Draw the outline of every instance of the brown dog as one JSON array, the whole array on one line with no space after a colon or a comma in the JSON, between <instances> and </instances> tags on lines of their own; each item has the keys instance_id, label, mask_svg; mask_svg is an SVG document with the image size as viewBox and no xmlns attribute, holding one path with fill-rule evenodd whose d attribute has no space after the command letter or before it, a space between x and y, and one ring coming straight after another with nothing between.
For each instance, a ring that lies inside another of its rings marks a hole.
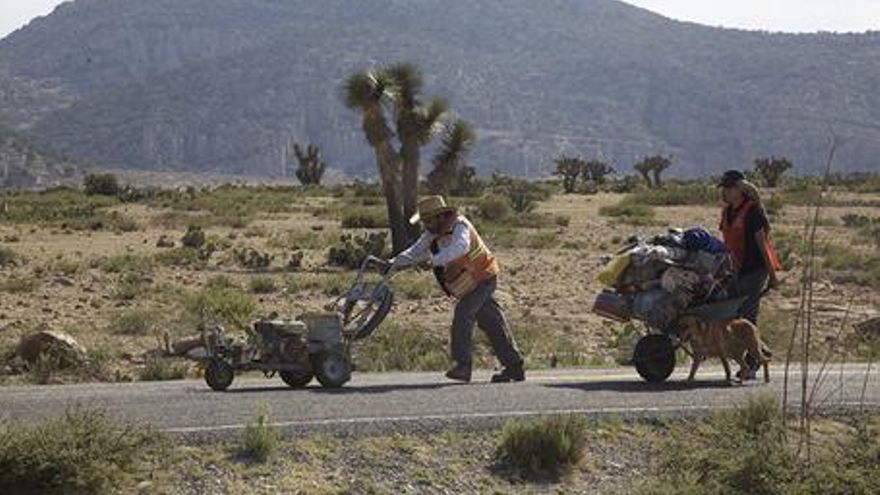
<instances>
[{"instance_id":1,"label":"brown dog","mask_svg":"<svg viewBox=\"0 0 880 495\"><path fill-rule=\"evenodd\" d=\"M763 366L765 382L769 382L769 358L761 352L761 342L758 328L748 320L742 319L729 320L707 323L693 316L687 316L680 319L678 323L682 340L690 342L693 352L693 361L688 380L692 381L701 362L708 357L716 357L720 358L725 371L727 381L733 383L727 359L733 359L740 365L741 375L748 367L744 359L747 353L753 356Z\"/></svg>"}]
</instances>

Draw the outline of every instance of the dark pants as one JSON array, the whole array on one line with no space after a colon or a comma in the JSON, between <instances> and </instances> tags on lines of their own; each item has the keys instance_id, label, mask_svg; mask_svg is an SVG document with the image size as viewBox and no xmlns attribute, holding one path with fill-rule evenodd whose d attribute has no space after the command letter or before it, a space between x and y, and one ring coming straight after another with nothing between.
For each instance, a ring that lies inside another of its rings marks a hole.
<instances>
[{"instance_id":1,"label":"dark pants","mask_svg":"<svg viewBox=\"0 0 880 495\"><path fill-rule=\"evenodd\" d=\"M494 277L480 284L476 289L459 300L455 308L453 323L451 329L451 357L458 364L471 365L472 356L472 341L474 326L477 325L487 336L494 352L503 366L507 367L519 364L523 361L512 334L502 311L494 296L498 279Z\"/></svg>"},{"instance_id":2,"label":"dark pants","mask_svg":"<svg viewBox=\"0 0 880 495\"><path fill-rule=\"evenodd\" d=\"M769 275L767 269L760 269L738 275L736 283L736 289L739 297L748 297L741 306L739 312L741 316L756 325L760 310L760 304L763 292L766 286Z\"/></svg>"},{"instance_id":3,"label":"dark pants","mask_svg":"<svg viewBox=\"0 0 880 495\"><path fill-rule=\"evenodd\" d=\"M736 289L739 297L747 297L741 306L739 312L742 317L754 324L757 325L758 318L760 310L760 304L769 274L766 269L759 269L747 273L738 275L736 283ZM757 370L759 363L757 357L747 353L745 360L752 370ZM762 342L761 347L762 352L768 356L772 353L767 346Z\"/></svg>"}]
</instances>

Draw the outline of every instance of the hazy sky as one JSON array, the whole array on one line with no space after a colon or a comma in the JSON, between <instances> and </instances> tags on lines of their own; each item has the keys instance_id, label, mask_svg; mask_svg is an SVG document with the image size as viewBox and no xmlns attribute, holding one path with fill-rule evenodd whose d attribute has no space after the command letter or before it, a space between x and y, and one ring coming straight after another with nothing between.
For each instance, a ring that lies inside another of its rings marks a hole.
<instances>
[{"instance_id":1,"label":"hazy sky","mask_svg":"<svg viewBox=\"0 0 880 495\"><path fill-rule=\"evenodd\" d=\"M676 19L691 21L716 26L783 31L807 32L820 30L831 31L855 31L880 30L880 0L625 0L631 3ZM62 1L58 0L0 0L0 37L4 37L36 16L47 14Z\"/></svg>"}]
</instances>

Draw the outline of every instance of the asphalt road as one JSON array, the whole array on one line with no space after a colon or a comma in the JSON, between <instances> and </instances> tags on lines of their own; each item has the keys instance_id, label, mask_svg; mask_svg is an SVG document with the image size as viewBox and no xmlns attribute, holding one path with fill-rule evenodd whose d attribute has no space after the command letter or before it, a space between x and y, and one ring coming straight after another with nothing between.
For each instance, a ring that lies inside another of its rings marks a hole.
<instances>
[{"instance_id":1,"label":"asphalt road","mask_svg":"<svg viewBox=\"0 0 880 495\"><path fill-rule=\"evenodd\" d=\"M530 373L528 382L513 384L487 384L489 372L476 373L474 384L449 383L440 373L357 374L345 388L327 391L315 385L303 390L288 389L278 378L238 377L228 392L213 392L200 380L120 384L90 384L59 386L9 387L0 389L0 417L31 420L62 414L70 407L99 408L118 419L148 423L166 431L198 437L231 434L242 428L267 406L273 423L287 432L326 431L356 435L399 430L413 431L449 428L470 428L495 427L508 418L553 413L575 413L596 416L615 414L625 417L698 415L744 402L755 394L772 393L781 397L783 388L782 366L774 367L770 384L751 382L744 386L729 386L723 382L721 369L703 368L694 383L685 383L686 369L679 369L668 382L657 385L645 383L629 368L604 369L553 370ZM867 367L863 365L835 365L826 372L813 401L817 408L860 407ZM870 371L864 401L865 407L880 408L880 372L876 366ZM790 377L790 404L800 404L800 375L795 369Z\"/></svg>"}]
</instances>

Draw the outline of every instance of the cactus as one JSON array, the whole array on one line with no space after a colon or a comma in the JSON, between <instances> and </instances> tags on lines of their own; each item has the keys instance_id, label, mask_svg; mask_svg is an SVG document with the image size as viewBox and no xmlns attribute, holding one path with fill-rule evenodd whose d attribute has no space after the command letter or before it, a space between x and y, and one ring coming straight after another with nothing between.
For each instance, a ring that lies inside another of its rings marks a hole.
<instances>
[{"instance_id":1,"label":"cactus","mask_svg":"<svg viewBox=\"0 0 880 495\"><path fill-rule=\"evenodd\" d=\"M317 146L309 144L304 151L300 144L293 142L291 148L299 163L299 167L296 171L296 175L301 184L306 185L320 185L321 180L326 168L325 164L321 159L320 154L320 150Z\"/></svg>"}]
</instances>

